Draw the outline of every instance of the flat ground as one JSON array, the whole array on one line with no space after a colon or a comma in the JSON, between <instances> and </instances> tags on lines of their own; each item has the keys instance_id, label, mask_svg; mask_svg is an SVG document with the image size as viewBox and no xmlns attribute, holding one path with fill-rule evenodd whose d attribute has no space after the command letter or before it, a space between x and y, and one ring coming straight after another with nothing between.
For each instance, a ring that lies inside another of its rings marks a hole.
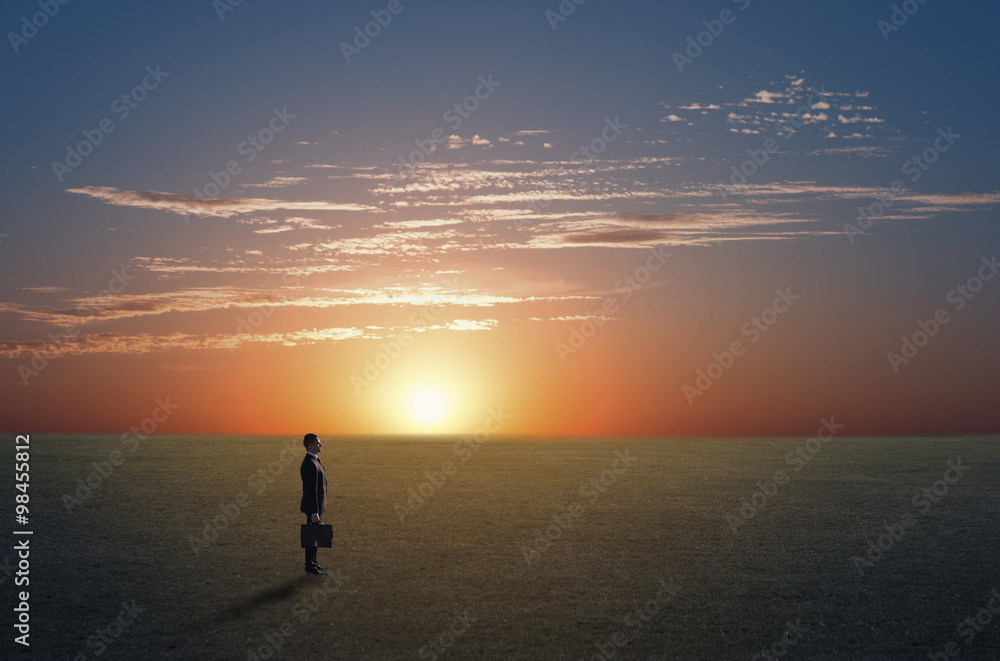
<instances>
[{"instance_id":1,"label":"flat ground","mask_svg":"<svg viewBox=\"0 0 1000 661\"><path fill-rule=\"evenodd\" d=\"M267 437L154 437L143 442L88 494L79 486L121 443L117 437L31 436L31 639L34 658L335 659L600 659L602 649L617 659L751 659L766 653L790 659L925 659L951 642L962 658L997 658L1000 645L1000 598L990 613L991 589L1000 588L1000 440L993 438L836 438L816 448L808 461L788 458L806 439L549 441L489 440L463 462L452 441L395 439L343 440L324 437L323 458L333 495L324 519L335 526L335 547L318 553L330 577L305 576L298 546L301 444ZM1 573L8 605L13 601L13 552L7 544ZM439 486L421 485L448 460L456 463L451 475L433 476ZM8 471L14 458L11 441L3 452ZM409 489L423 491L423 502L410 498ZM987 624L961 624L978 614Z\"/></svg>"}]
</instances>

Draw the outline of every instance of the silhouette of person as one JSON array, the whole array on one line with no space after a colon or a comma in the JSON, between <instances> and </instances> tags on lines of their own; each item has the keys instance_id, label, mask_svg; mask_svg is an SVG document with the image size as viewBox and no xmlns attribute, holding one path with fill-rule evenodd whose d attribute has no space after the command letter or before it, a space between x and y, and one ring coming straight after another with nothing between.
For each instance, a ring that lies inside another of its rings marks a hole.
<instances>
[{"instance_id":1,"label":"silhouette of person","mask_svg":"<svg viewBox=\"0 0 1000 661\"><path fill-rule=\"evenodd\" d=\"M300 474L303 485L303 493L299 510L307 516L307 524L321 523L321 517L326 507L327 481L325 470L317 455L322 449L322 443L317 435L311 433L304 436L303 441L306 453L300 468ZM316 560L317 552L317 547L305 547L305 573L320 575L324 574L324 568L318 565Z\"/></svg>"}]
</instances>

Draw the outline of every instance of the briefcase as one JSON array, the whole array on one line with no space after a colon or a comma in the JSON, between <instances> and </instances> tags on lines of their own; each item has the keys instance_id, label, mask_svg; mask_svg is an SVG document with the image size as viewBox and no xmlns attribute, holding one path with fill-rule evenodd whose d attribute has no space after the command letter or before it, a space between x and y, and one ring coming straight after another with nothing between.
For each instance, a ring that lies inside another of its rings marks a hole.
<instances>
[{"instance_id":1,"label":"briefcase","mask_svg":"<svg viewBox=\"0 0 1000 661\"><path fill-rule=\"evenodd\" d=\"M301 527L301 548L316 547L332 548L332 525L328 524L303 524Z\"/></svg>"}]
</instances>

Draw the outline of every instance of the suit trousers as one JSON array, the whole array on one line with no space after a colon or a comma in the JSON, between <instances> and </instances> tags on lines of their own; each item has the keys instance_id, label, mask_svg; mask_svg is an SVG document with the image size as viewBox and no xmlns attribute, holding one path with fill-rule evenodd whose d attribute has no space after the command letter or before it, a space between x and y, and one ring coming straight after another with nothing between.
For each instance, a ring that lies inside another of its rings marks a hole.
<instances>
[{"instance_id":1,"label":"suit trousers","mask_svg":"<svg viewBox=\"0 0 1000 661\"><path fill-rule=\"evenodd\" d=\"M317 558L317 547L305 547L305 568L308 569L317 565L316 556ZM307 520L306 523L311 525L311 515L306 515Z\"/></svg>"}]
</instances>

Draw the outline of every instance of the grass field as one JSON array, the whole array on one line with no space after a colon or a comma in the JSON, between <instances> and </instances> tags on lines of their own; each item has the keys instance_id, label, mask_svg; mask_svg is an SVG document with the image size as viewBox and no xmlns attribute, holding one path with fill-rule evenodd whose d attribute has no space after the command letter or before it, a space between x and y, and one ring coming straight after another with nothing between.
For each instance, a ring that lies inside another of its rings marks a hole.
<instances>
[{"instance_id":1,"label":"grass field","mask_svg":"<svg viewBox=\"0 0 1000 661\"><path fill-rule=\"evenodd\" d=\"M335 525L334 548L318 552L330 577L306 576L298 543L301 443L269 437L154 437L132 447L89 494L79 484L122 445L116 436L31 436L31 655L41 659L267 659L767 659L923 659L957 649L962 659L999 657L1000 614L989 611L992 590L1000 587L1000 444L996 438L844 438L804 447L805 439L552 441L542 439L489 441L460 455L451 440L380 439L345 440L325 436L322 457L333 493L324 520ZM6 545L2 576L6 594L13 595L14 552ZM6 650L14 646L9 606ZM13 434L3 456L13 464Z\"/></svg>"}]
</instances>

